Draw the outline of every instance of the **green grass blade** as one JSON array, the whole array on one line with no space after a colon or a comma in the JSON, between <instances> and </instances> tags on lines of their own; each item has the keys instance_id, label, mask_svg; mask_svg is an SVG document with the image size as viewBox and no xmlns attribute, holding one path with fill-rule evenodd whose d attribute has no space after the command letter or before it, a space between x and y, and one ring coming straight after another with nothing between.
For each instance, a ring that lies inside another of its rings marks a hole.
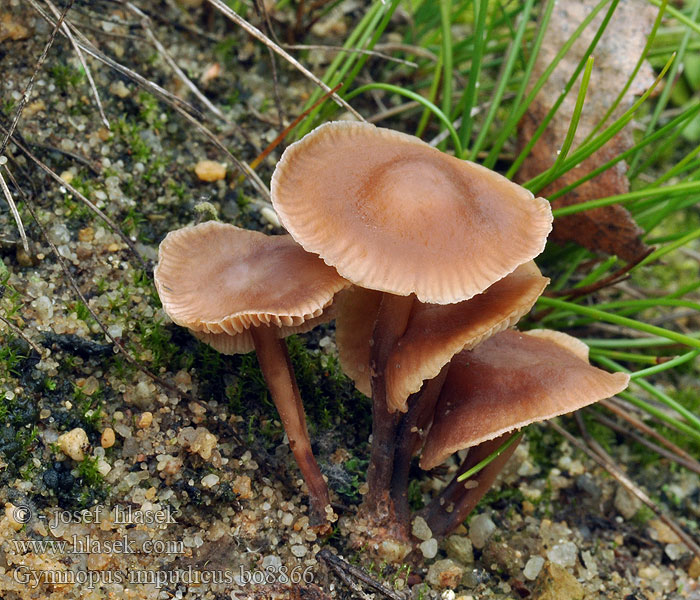
<instances>
[{"instance_id":1,"label":"green grass blade","mask_svg":"<svg viewBox=\"0 0 700 600\"><path fill-rule=\"evenodd\" d=\"M657 102L646 130L645 134L648 135L654 130L660 116L666 107L674 86L668 84L663 90ZM669 82L675 82L682 64L692 33L689 28L685 33L677 51L678 59L673 66L669 76ZM694 5L691 19L689 22L696 23L700 8L700 0L696 0ZM634 170L640 158L640 154L637 154L631 162L630 167ZM671 15L675 16L680 15L672 6L667 8L667 12ZM687 21L686 24L690 26Z\"/></svg>"},{"instance_id":2,"label":"green grass blade","mask_svg":"<svg viewBox=\"0 0 700 600\"><path fill-rule=\"evenodd\" d=\"M666 362L641 370L631 373L630 377L633 379L643 378L675 367L690 361L697 357L700 352L700 350L693 350Z\"/></svg>"},{"instance_id":3,"label":"green grass blade","mask_svg":"<svg viewBox=\"0 0 700 600\"><path fill-rule=\"evenodd\" d=\"M668 0L663 0L662 4L658 12L651 31L647 38L644 48L633 70L619 94L598 123L582 143L588 142L604 125L620 104L631 86L646 58L654 41L657 32L663 18Z\"/></svg>"},{"instance_id":4,"label":"green grass blade","mask_svg":"<svg viewBox=\"0 0 700 600\"><path fill-rule=\"evenodd\" d=\"M442 84L442 110L445 115L451 115L452 109L452 74L453 70L452 37L451 29L452 21L452 0L440 0L441 29L442 35L442 54L441 52L443 67Z\"/></svg>"},{"instance_id":5,"label":"green grass blade","mask_svg":"<svg viewBox=\"0 0 700 600\"><path fill-rule=\"evenodd\" d=\"M517 60L521 55L521 43L527 27L534 2L534 0L527 0L520 18L520 23L509 48L508 54L494 94L493 94L489 110L485 118L479 133L469 155L469 159L473 161L475 160L484 143L497 112L501 107L501 102L506 89L511 78L513 69Z\"/></svg>"},{"instance_id":6,"label":"green grass blade","mask_svg":"<svg viewBox=\"0 0 700 600\"><path fill-rule=\"evenodd\" d=\"M535 193L550 184L563 174L583 161L604 145L625 127L640 107L650 96L663 78L675 59L675 53L669 60L650 88L618 119L609 127L590 142L581 146L562 164L557 173L551 168L522 185Z\"/></svg>"},{"instance_id":7,"label":"green grass blade","mask_svg":"<svg viewBox=\"0 0 700 600\"><path fill-rule=\"evenodd\" d=\"M698 103L649 136L642 139L638 143L601 166L591 171L578 180L568 185L554 193L549 195L550 201L562 196L605 171L609 169L620 161L625 159L641 149L660 139L667 139L671 130L679 134L682 130L681 124L691 119L700 112L700 103ZM631 180L633 175L628 174Z\"/></svg>"},{"instance_id":8,"label":"green grass blade","mask_svg":"<svg viewBox=\"0 0 700 600\"><path fill-rule=\"evenodd\" d=\"M460 138L463 148L467 148L470 140L473 124L472 113L477 97L477 84L479 80L481 71L485 40L484 32L488 10L488 0L479 0L479 7L476 21L474 51L472 55L471 68L467 87L464 94L464 100L462 103L462 121L460 129ZM477 0L474 1L476 7Z\"/></svg>"},{"instance_id":9,"label":"green grass blade","mask_svg":"<svg viewBox=\"0 0 700 600\"><path fill-rule=\"evenodd\" d=\"M354 90L346 96L347 101L366 91L374 89L379 89L395 93L409 98L418 102L435 114L438 118L445 126L449 132L455 147L455 152L458 156L462 154L462 149L459 137L454 127L448 117L434 104L420 95L416 93L401 87L389 84L377 83L372 83L360 87Z\"/></svg>"},{"instance_id":10,"label":"green grass blade","mask_svg":"<svg viewBox=\"0 0 700 600\"><path fill-rule=\"evenodd\" d=\"M552 211L555 218L568 215L603 206L607 206L613 204L620 204L644 198L648 199L681 194L686 194L690 192L700 192L700 181L691 181L652 190L640 190L588 201L573 205L557 208Z\"/></svg>"},{"instance_id":11,"label":"green grass blade","mask_svg":"<svg viewBox=\"0 0 700 600\"><path fill-rule=\"evenodd\" d=\"M535 144L543 134L549 124L555 115L577 79L579 74L584 68L590 56L607 27L620 0L613 0L601 24L583 55L576 68L567 82L563 90L544 119L542 121L533 135L507 172L505 176L512 178L530 153ZM561 49L567 48L567 45L573 42L582 29L579 27L574 35ZM554 62L547 69L545 73L552 73ZM587 18L594 14L591 12ZM586 18L582 23L586 23ZM602 6L599 4L597 8Z\"/></svg>"},{"instance_id":12,"label":"green grass blade","mask_svg":"<svg viewBox=\"0 0 700 600\"><path fill-rule=\"evenodd\" d=\"M590 55L587 60L575 106L566 136L552 169L556 171L566 158L573 142L581 115L591 75L594 62L594 58Z\"/></svg>"},{"instance_id":13,"label":"green grass blade","mask_svg":"<svg viewBox=\"0 0 700 600\"><path fill-rule=\"evenodd\" d=\"M538 304L555 308L568 310L574 313L584 315L596 319L612 323L666 338L680 343L693 348L700 348L700 340L687 335L645 323L625 317L589 307L557 299L541 296L536 303Z\"/></svg>"}]
</instances>

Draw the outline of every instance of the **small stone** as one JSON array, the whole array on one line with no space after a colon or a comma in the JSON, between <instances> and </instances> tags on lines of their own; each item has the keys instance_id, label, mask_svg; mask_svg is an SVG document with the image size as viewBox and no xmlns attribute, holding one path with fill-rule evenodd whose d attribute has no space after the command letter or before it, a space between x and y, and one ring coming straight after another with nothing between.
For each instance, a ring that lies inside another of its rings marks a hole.
<instances>
[{"instance_id":1,"label":"small stone","mask_svg":"<svg viewBox=\"0 0 700 600\"><path fill-rule=\"evenodd\" d=\"M178 441L190 450L190 452L199 454L204 460L208 460L212 457L212 453L219 440L204 427L198 427L194 430L192 427L182 428L178 435Z\"/></svg>"},{"instance_id":2,"label":"small stone","mask_svg":"<svg viewBox=\"0 0 700 600\"><path fill-rule=\"evenodd\" d=\"M84 458L84 451L89 445L89 443L86 432L81 428L76 428L66 433L65 433L58 437L57 442L62 452L77 462L81 462Z\"/></svg>"},{"instance_id":3,"label":"small stone","mask_svg":"<svg viewBox=\"0 0 700 600\"><path fill-rule=\"evenodd\" d=\"M24 525L22 517L20 515L24 516L24 510L21 510L11 503L5 503L5 517L9 526L15 531L19 531ZM19 516L20 520L17 520Z\"/></svg>"},{"instance_id":4,"label":"small stone","mask_svg":"<svg viewBox=\"0 0 700 600\"><path fill-rule=\"evenodd\" d=\"M670 543L665 546L665 553L671 561L676 561L686 555L687 549L684 544L676 543Z\"/></svg>"},{"instance_id":5,"label":"small stone","mask_svg":"<svg viewBox=\"0 0 700 600\"><path fill-rule=\"evenodd\" d=\"M554 564L564 567L573 567L576 563L578 549L575 543L571 542L564 542L553 546L547 553L547 558Z\"/></svg>"},{"instance_id":6,"label":"small stone","mask_svg":"<svg viewBox=\"0 0 700 600\"><path fill-rule=\"evenodd\" d=\"M536 587L531 597L532 600L583 600L584 596L584 589L578 582L575 577L562 567L558 565L550 563L546 563L538 578Z\"/></svg>"},{"instance_id":7,"label":"small stone","mask_svg":"<svg viewBox=\"0 0 700 600\"><path fill-rule=\"evenodd\" d=\"M253 496L251 486L251 480L249 476L244 475L236 477L233 483L232 488L234 492L242 499L251 499Z\"/></svg>"},{"instance_id":8,"label":"small stone","mask_svg":"<svg viewBox=\"0 0 700 600\"><path fill-rule=\"evenodd\" d=\"M153 414L147 410L146 412L142 413L137 424L140 429L145 429L149 427L152 423L153 419Z\"/></svg>"},{"instance_id":9,"label":"small stone","mask_svg":"<svg viewBox=\"0 0 700 600\"><path fill-rule=\"evenodd\" d=\"M448 557L453 559L460 563L465 565L472 564L474 561L473 548L471 540L466 536L454 535L450 535L445 542L445 547Z\"/></svg>"},{"instance_id":10,"label":"small stone","mask_svg":"<svg viewBox=\"0 0 700 600\"><path fill-rule=\"evenodd\" d=\"M112 468L111 465L102 458L99 458L97 462L97 470L99 471L101 475L105 476L110 472Z\"/></svg>"},{"instance_id":11,"label":"small stone","mask_svg":"<svg viewBox=\"0 0 700 600\"><path fill-rule=\"evenodd\" d=\"M412 534L417 538L423 541L429 540L432 536L432 532L424 518L418 515L414 520L412 526Z\"/></svg>"},{"instance_id":12,"label":"small stone","mask_svg":"<svg viewBox=\"0 0 700 600\"><path fill-rule=\"evenodd\" d=\"M639 499L628 492L625 488L618 484L614 500L615 509L627 520L631 520L643 504Z\"/></svg>"},{"instance_id":13,"label":"small stone","mask_svg":"<svg viewBox=\"0 0 700 600\"><path fill-rule=\"evenodd\" d=\"M112 447L115 442L115 433L113 429L108 426L103 432L101 438L101 446L106 449Z\"/></svg>"},{"instance_id":14,"label":"small stone","mask_svg":"<svg viewBox=\"0 0 700 600\"><path fill-rule=\"evenodd\" d=\"M469 536L474 547L480 549L484 547L489 537L492 535L496 528L495 524L487 514L480 514L473 518L470 523Z\"/></svg>"},{"instance_id":15,"label":"small stone","mask_svg":"<svg viewBox=\"0 0 700 600\"><path fill-rule=\"evenodd\" d=\"M91 376L84 380L80 386L80 388L82 393L87 396L91 396L95 394L99 389L99 381L95 376Z\"/></svg>"},{"instance_id":16,"label":"small stone","mask_svg":"<svg viewBox=\"0 0 700 600\"><path fill-rule=\"evenodd\" d=\"M123 99L128 97L131 93L129 89L121 80L117 80L110 85L109 89L111 93Z\"/></svg>"},{"instance_id":17,"label":"small stone","mask_svg":"<svg viewBox=\"0 0 700 600\"><path fill-rule=\"evenodd\" d=\"M226 175L226 166L217 162L209 160L201 160L195 166L195 173L200 181L212 182L224 179Z\"/></svg>"},{"instance_id":18,"label":"small stone","mask_svg":"<svg viewBox=\"0 0 700 600\"><path fill-rule=\"evenodd\" d=\"M219 476L213 474L209 474L202 478L201 482L203 486L209 488L213 487L219 483Z\"/></svg>"},{"instance_id":19,"label":"small stone","mask_svg":"<svg viewBox=\"0 0 700 600\"><path fill-rule=\"evenodd\" d=\"M87 568L91 571L100 571L105 570L109 563L111 558L109 554L103 553L92 553L88 555L86 563Z\"/></svg>"},{"instance_id":20,"label":"small stone","mask_svg":"<svg viewBox=\"0 0 700 600\"><path fill-rule=\"evenodd\" d=\"M680 543L681 540L675 532L663 522L657 518L655 518L648 521L649 529L649 533L651 538L664 544L675 544Z\"/></svg>"},{"instance_id":21,"label":"small stone","mask_svg":"<svg viewBox=\"0 0 700 600\"><path fill-rule=\"evenodd\" d=\"M383 541L379 546L377 552L380 558L390 563L398 563L402 561L407 554L411 551L412 547L408 544L403 543L397 540L389 539Z\"/></svg>"},{"instance_id":22,"label":"small stone","mask_svg":"<svg viewBox=\"0 0 700 600\"><path fill-rule=\"evenodd\" d=\"M690 578L696 579L700 579L700 557L695 556L688 567L688 574Z\"/></svg>"},{"instance_id":23,"label":"small stone","mask_svg":"<svg viewBox=\"0 0 700 600\"><path fill-rule=\"evenodd\" d=\"M482 552L481 562L489 568L496 571L509 574L515 576L519 575L523 567L522 553L515 549L511 544L490 539L487 542Z\"/></svg>"},{"instance_id":24,"label":"small stone","mask_svg":"<svg viewBox=\"0 0 700 600\"><path fill-rule=\"evenodd\" d=\"M430 566L428 571L427 578L428 583L440 589L450 588L454 588L458 586L464 573L465 569L450 559L445 559L437 561Z\"/></svg>"},{"instance_id":25,"label":"small stone","mask_svg":"<svg viewBox=\"0 0 700 600\"><path fill-rule=\"evenodd\" d=\"M305 546L301 545L295 545L291 546L291 551L294 556L298 558L303 558L307 553L307 549Z\"/></svg>"},{"instance_id":26,"label":"small stone","mask_svg":"<svg viewBox=\"0 0 700 600\"><path fill-rule=\"evenodd\" d=\"M638 571L638 575L643 579L648 581L652 581L658 577L661 571L656 566L652 565L646 565L648 566L641 567Z\"/></svg>"},{"instance_id":27,"label":"small stone","mask_svg":"<svg viewBox=\"0 0 700 600\"><path fill-rule=\"evenodd\" d=\"M84 242L89 242L93 241L95 232L93 227L86 227L78 231L78 237L79 241Z\"/></svg>"},{"instance_id":28,"label":"small stone","mask_svg":"<svg viewBox=\"0 0 700 600\"><path fill-rule=\"evenodd\" d=\"M434 558L437 554L438 546L437 540L433 538L425 541L420 544L419 548L423 555L425 559L430 559Z\"/></svg>"},{"instance_id":29,"label":"small stone","mask_svg":"<svg viewBox=\"0 0 700 600\"><path fill-rule=\"evenodd\" d=\"M544 558L540 556L532 556L527 562L523 571L523 576L527 579L533 581L537 578L545 562Z\"/></svg>"}]
</instances>

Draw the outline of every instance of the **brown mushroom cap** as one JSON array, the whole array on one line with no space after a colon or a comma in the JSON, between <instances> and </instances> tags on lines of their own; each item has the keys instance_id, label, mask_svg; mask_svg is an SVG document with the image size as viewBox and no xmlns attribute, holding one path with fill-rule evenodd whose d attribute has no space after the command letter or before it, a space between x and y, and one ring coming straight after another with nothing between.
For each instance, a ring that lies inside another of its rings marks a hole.
<instances>
[{"instance_id":1,"label":"brown mushroom cap","mask_svg":"<svg viewBox=\"0 0 700 600\"><path fill-rule=\"evenodd\" d=\"M509 330L497 334L470 351L463 351L454 357L450 366L420 460L420 466L427 470L435 467L456 451L473 446L534 422L548 419L573 411L622 391L628 384L629 376L622 373L609 373L589 365L582 352L581 343L565 334L555 332L551 335L540 331L533 334Z\"/></svg>"},{"instance_id":2,"label":"brown mushroom cap","mask_svg":"<svg viewBox=\"0 0 700 600\"><path fill-rule=\"evenodd\" d=\"M324 124L286 149L272 177L272 201L283 225L306 250L317 254L343 276L359 286L404 296L413 293L423 302L443 304L463 301L481 292L542 251L553 220L549 203L487 168L444 154L416 137L364 123L342 121Z\"/></svg>"},{"instance_id":3,"label":"brown mushroom cap","mask_svg":"<svg viewBox=\"0 0 700 600\"><path fill-rule=\"evenodd\" d=\"M241 336L249 327L264 324L280 327L280 338L312 325L311 320L321 318L324 309L331 304L335 293L349 285L336 271L305 251L289 236L271 236L216 222L207 223L170 232L159 246L159 261L154 273L155 284L166 312L174 322L193 330L199 338L226 352L246 352L254 348L249 334Z\"/></svg>"},{"instance_id":4,"label":"brown mushroom cap","mask_svg":"<svg viewBox=\"0 0 700 600\"><path fill-rule=\"evenodd\" d=\"M406 399L420 389L424 381L435 377L457 352L474 347L490 336L513 325L529 310L550 281L542 275L533 261L528 261L480 294L460 303L443 305L414 302L406 331L389 357L386 370L387 404L390 411L407 411ZM354 287L342 294L337 307L336 339L342 368L355 382L357 389L370 396L369 341L381 298L379 292Z\"/></svg>"}]
</instances>

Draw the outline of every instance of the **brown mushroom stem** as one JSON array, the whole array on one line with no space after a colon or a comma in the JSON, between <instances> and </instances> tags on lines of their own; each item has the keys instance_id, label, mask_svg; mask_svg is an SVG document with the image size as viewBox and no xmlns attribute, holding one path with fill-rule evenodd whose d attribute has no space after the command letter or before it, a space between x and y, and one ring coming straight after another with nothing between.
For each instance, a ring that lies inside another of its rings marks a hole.
<instances>
[{"instance_id":1,"label":"brown mushroom stem","mask_svg":"<svg viewBox=\"0 0 700 600\"><path fill-rule=\"evenodd\" d=\"M438 539L448 534L460 525L472 511L491 486L502 469L517 447L519 440L512 444L500 455L475 475L466 481L459 482L456 478L483 460L518 432L513 432L485 442L470 449L468 454L454 478L442 492L425 508L421 511L421 515L426 521L434 537Z\"/></svg>"},{"instance_id":2,"label":"brown mushroom stem","mask_svg":"<svg viewBox=\"0 0 700 600\"><path fill-rule=\"evenodd\" d=\"M310 499L310 525L315 526L327 523L326 507L330 505L328 488L312 452L303 406L285 341L277 336L273 328L263 325L250 329L254 342L259 363L264 377L288 438L290 446L309 491Z\"/></svg>"},{"instance_id":3,"label":"brown mushroom stem","mask_svg":"<svg viewBox=\"0 0 700 600\"><path fill-rule=\"evenodd\" d=\"M390 522L394 520L390 496L390 490L393 467L396 431L400 415L387 410L385 369L391 352L406 329L414 300L414 295L402 296L384 293L382 299L372 335L370 356L372 395L372 440L367 479L369 490L363 502L365 508L376 521L383 521L388 517Z\"/></svg>"},{"instance_id":4,"label":"brown mushroom stem","mask_svg":"<svg viewBox=\"0 0 700 600\"><path fill-rule=\"evenodd\" d=\"M445 365L436 377L425 382L420 391L412 395L408 400L409 410L403 416L398 427L397 438L391 487L391 496L394 503L395 514L398 522L408 524L410 520L410 509L408 501L408 488L411 460L422 444L425 431L430 424L434 410L448 370L449 365Z\"/></svg>"}]
</instances>

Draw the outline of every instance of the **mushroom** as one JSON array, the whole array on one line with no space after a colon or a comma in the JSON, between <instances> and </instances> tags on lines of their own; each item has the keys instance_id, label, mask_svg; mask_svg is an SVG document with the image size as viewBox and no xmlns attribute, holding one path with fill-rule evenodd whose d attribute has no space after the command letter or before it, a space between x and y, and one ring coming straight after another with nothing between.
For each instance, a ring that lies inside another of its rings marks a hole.
<instances>
[{"instance_id":1,"label":"mushroom","mask_svg":"<svg viewBox=\"0 0 700 600\"><path fill-rule=\"evenodd\" d=\"M336 271L305 251L288 236L270 236L214 221L168 233L160 246L158 264L154 273L155 283L165 311L175 323L188 328L200 339L227 354L247 352L255 349L261 369L289 440L290 446L309 489L312 525L320 525L326 521L329 498L327 486L312 453L303 407L284 339L292 333L309 329L329 316L327 309L332 303L335 294L349 285Z\"/></svg>"},{"instance_id":2,"label":"mushroom","mask_svg":"<svg viewBox=\"0 0 700 600\"><path fill-rule=\"evenodd\" d=\"M370 490L363 502L377 512L390 511L389 487L393 464L393 440L398 420L388 409L386 401L385 368L399 338L405 333L414 299L443 305L466 300L480 293L542 251L553 220L548 202L484 167L446 155L416 137L364 123L340 121L323 125L286 149L275 170L271 184L271 199L284 228L308 251L319 255L324 261L357 286L383 292L372 334L370 366L373 407L373 439L368 476Z\"/></svg>"},{"instance_id":3,"label":"mushroom","mask_svg":"<svg viewBox=\"0 0 700 600\"><path fill-rule=\"evenodd\" d=\"M491 453L516 430L529 424L574 411L594 402L611 396L626 388L630 377L622 373L609 373L588 364L588 347L574 338L556 331L538 330L523 332L508 330L493 336L471 350L459 353L452 360L435 409L433 420L422 451L420 465L425 470L432 469L458 450L474 447L481 449L476 453L483 458ZM466 495L464 484L454 481L426 509L425 518L435 535L443 535L462 522L487 489L500 468L494 467L477 476L478 487L470 486ZM478 463L469 452L467 459L469 466ZM506 461L501 455L499 464ZM460 473L470 467L464 466Z\"/></svg>"},{"instance_id":4,"label":"mushroom","mask_svg":"<svg viewBox=\"0 0 700 600\"><path fill-rule=\"evenodd\" d=\"M428 304L414 301L405 331L398 340L388 359L387 372L387 404L390 411L407 412L409 396L419 391L424 382L437 376L441 369L460 351L471 349L487 338L513 325L528 312L550 280L542 276L534 261L528 261L480 294L459 303L444 305ZM341 367L354 382L358 390L369 396L371 392L369 367L371 334L381 300L381 293L352 286L336 302L336 339Z\"/></svg>"}]
</instances>

